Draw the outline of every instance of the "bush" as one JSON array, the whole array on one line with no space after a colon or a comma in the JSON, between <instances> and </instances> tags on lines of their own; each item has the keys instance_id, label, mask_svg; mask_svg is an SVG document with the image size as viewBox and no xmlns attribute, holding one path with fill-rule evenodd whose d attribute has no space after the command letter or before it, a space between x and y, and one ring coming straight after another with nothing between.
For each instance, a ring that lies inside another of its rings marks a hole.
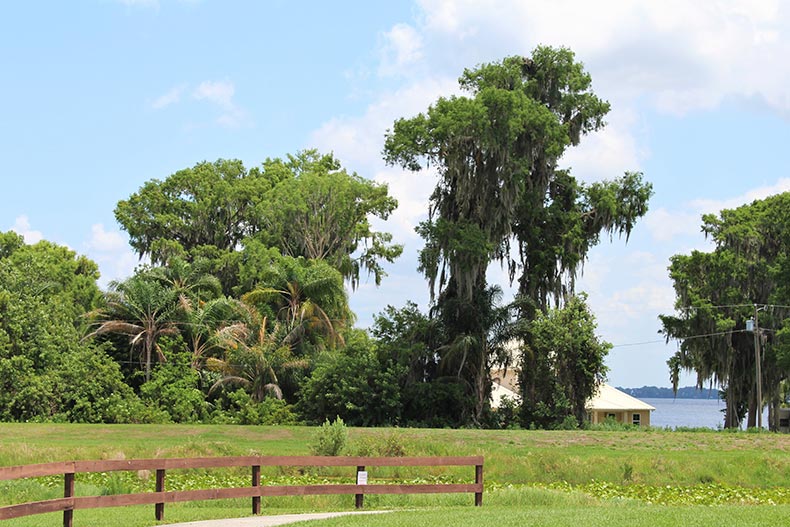
<instances>
[{"instance_id":1,"label":"bush","mask_svg":"<svg viewBox=\"0 0 790 527\"><path fill-rule=\"evenodd\" d=\"M218 408L212 413L211 422L219 424L266 425L294 425L301 424L292 406L285 401L271 397L267 397L260 403L254 401L242 387L232 392L224 392L222 399L215 401L226 409Z\"/></svg>"},{"instance_id":2,"label":"bush","mask_svg":"<svg viewBox=\"0 0 790 527\"><path fill-rule=\"evenodd\" d=\"M318 430L315 438L316 442L311 446L311 450L314 455L325 456L338 456L345 449L348 439L348 430L341 417L337 417L331 424L327 418L324 423Z\"/></svg>"},{"instance_id":3,"label":"bush","mask_svg":"<svg viewBox=\"0 0 790 527\"><path fill-rule=\"evenodd\" d=\"M579 424L575 416L568 415L557 425L556 429L561 430L575 430L579 428Z\"/></svg>"},{"instance_id":4,"label":"bush","mask_svg":"<svg viewBox=\"0 0 790 527\"><path fill-rule=\"evenodd\" d=\"M376 426L396 424L401 410L401 397L396 368L388 361L380 361L376 353L375 344L364 331L354 330L346 334L346 345L343 349L324 352L319 356L316 367L311 376L303 382L300 395L299 407L306 420L314 423L333 415L341 417L352 426Z\"/></svg>"},{"instance_id":5,"label":"bush","mask_svg":"<svg viewBox=\"0 0 790 527\"><path fill-rule=\"evenodd\" d=\"M364 457L402 457L407 455L407 449L404 441L402 435L395 430L390 433L364 436L356 443L351 448L353 455Z\"/></svg>"},{"instance_id":6,"label":"bush","mask_svg":"<svg viewBox=\"0 0 790 527\"><path fill-rule=\"evenodd\" d=\"M169 414L171 421L179 423L193 423L203 421L207 414L206 404L203 393L198 387L199 375L182 360L180 364L176 362L159 364L153 368L150 381L143 384L140 389L140 397L145 403ZM178 360L178 356L173 359Z\"/></svg>"}]
</instances>

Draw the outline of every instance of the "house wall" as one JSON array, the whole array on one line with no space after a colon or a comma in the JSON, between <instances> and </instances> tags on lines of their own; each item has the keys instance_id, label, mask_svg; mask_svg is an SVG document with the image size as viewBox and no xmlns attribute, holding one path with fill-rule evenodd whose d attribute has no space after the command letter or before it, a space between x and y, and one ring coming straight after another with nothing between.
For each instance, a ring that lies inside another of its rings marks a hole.
<instances>
[{"instance_id":1,"label":"house wall","mask_svg":"<svg viewBox=\"0 0 790 527\"><path fill-rule=\"evenodd\" d=\"M617 422L622 423L633 424L634 416L636 414L640 416L639 421L639 426L650 426L650 410L597 410L590 412L590 419L592 424L596 424L604 422L608 416L613 415Z\"/></svg>"}]
</instances>

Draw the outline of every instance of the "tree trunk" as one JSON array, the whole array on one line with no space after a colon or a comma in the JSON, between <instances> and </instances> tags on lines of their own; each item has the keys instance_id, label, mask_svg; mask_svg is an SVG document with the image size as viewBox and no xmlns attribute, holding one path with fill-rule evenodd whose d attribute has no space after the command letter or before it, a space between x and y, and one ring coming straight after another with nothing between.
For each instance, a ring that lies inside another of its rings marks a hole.
<instances>
[{"instance_id":1,"label":"tree trunk","mask_svg":"<svg viewBox=\"0 0 790 527\"><path fill-rule=\"evenodd\" d=\"M749 402L747 424L747 428L753 428L757 426L757 412L759 411L758 406L756 399L756 391L751 391L749 398Z\"/></svg>"}]
</instances>

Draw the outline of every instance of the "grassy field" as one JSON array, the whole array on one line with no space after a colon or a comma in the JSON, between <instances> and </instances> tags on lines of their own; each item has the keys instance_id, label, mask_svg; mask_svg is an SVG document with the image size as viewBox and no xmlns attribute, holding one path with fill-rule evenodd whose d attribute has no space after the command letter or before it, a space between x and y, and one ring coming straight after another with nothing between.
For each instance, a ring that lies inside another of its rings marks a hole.
<instances>
[{"instance_id":1,"label":"grassy field","mask_svg":"<svg viewBox=\"0 0 790 527\"><path fill-rule=\"evenodd\" d=\"M777 525L790 523L790 435L712 432L618 431L516 431L396 429L351 429L349 454L370 454L393 449L409 455L485 455L485 507L471 508L472 496L366 496L366 508L400 509L384 516L327 520L310 525L410 525L524 525L692 525ZM308 455L316 430L308 427L282 427L110 425L0 424L0 466L79 459L119 459L260 454L277 455ZM77 477L77 496L152 490L151 474L116 473ZM249 515L248 499L167 505L167 522ZM16 482L0 482L0 505L57 497L62 491L62 478L43 478ZM130 527L155 525L151 507L75 511L75 525L111 525L119 522ZM347 510L353 507L353 496L265 498L265 513ZM245 484L248 474L227 470L168 474L168 488ZM471 481L473 472L467 467L456 469L395 469L371 471L372 479ZM348 479L354 476L345 469L314 471L272 469L264 474L264 480L280 482ZM4 526L61 525L60 514L48 514L4 522Z\"/></svg>"}]
</instances>

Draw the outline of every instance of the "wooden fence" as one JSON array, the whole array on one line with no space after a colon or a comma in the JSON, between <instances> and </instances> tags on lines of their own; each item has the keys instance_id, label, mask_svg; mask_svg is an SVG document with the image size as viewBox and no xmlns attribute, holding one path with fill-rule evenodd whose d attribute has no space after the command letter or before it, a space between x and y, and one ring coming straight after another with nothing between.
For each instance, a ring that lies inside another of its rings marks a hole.
<instances>
[{"instance_id":1,"label":"wooden fence","mask_svg":"<svg viewBox=\"0 0 790 527\"><path fill-rule=\"evenodd\" d=\"M362 508L364 494L475 493L475 506L482 505L483 483L483 457L331 457L309 456L246 456L239 457L115 460L58 462L23 466L0 467L0 480L6 480L57 475L64 475L64 497L60 498L0 507L0 520L51 512L63 512L64 527L72 527L73 510L134 505L155 504L155 518L160 521L164 519L164 507L166 503L231 498L252 498L252 514L261 514L261 496L282 496L354 494L356 507ZM408 467L459 466L475 466L474 484L367 484L361 476L368 467ZM142 470L156 471L155 492L149 492L99 496L74 496L75 475L81 473ZM251 485L247 487L221 488L179 491L165 491L166 470L183 469L220 468L222 467L249 467L251 471ZM357 484L292 485L261 486L261 466L320 467L357 467Z\"/></svg>"}]
</instances>

